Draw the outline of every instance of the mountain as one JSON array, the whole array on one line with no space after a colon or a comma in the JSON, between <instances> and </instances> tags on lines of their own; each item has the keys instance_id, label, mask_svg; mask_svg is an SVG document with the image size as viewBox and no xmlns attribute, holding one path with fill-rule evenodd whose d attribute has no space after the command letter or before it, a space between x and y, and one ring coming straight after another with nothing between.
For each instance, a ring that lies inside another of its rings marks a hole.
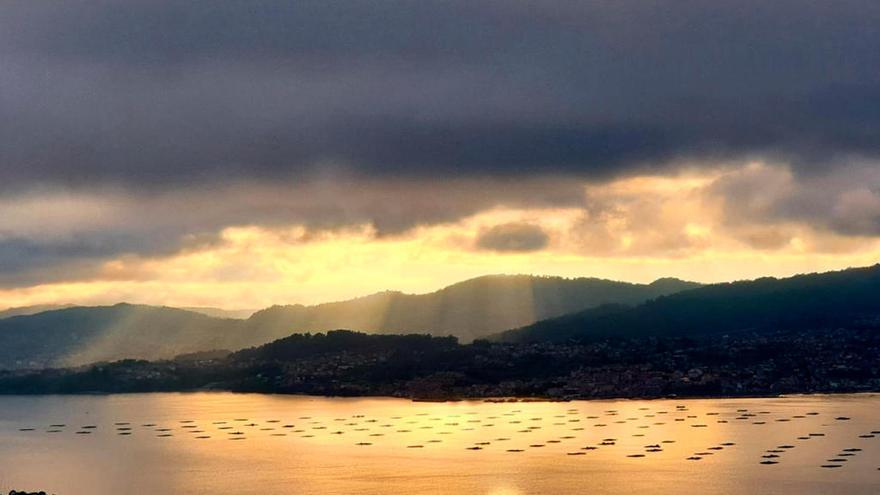
<instances>
[{"instance_id":1,"label":"mountain","mask_svg":"<svg viewBox=\"0 0 880 495\"><path fill-rule=\"evenodd\" d=\"M453 335L465 342L544 319L605 304L637 304L656 297L694 288L700 284L672 279L661 279L651 284L635 284L590 278L541 277L521 275L495 275L471 279L428 294L413 295L396 292L385 292L347 301L308 306L275 306L254 314L247 322L248 331L267 342L294 332L327 330L345 328L374 333L428 333L439 336Z\"/></svg>"},{"instance_id":2,"label":"mountain","mask_svg":"<svg viewBox=\"0 0 880 495\"><path fill-rule=\"evenodd\" d=\"M173 308L119 304L105 307L75 307L48 311L32 315L16 316L0 320L0 368L26 368L77 365L103 360L112 360L130 357L134 358L155 359L171 357L177 354L222 348L229 345L243 345L247 343L239 340L241 324L239 320L213 318L197 313Z\"/></svg>"},{"instance_id":3,"label":"mountain","mask_svg":"<svg viewBox=\"0 0 880 495\"><path fill-rule=\"evenodd\" d=\"M231 310L209 307L179 307L178 309L202 314L210 317L232 319L246 319L253 315L258 310L250 309Z\"/></svg>"},{"instance_id":4,"label":"mountain","mask_svg":"<svg viewBox=\"0 0 880 495\"><path fill-rule=\"evenodd\" d=\"M384 292L352 300L311 306L278 306L259 311L246 320L208 316L196 310L125 304L111 306L62 308L31 315L16 316L0 320L0 368L31 368L78 365L92 362L127 358L164 359L177 355L222 349L235 350L262 344L299 332L315 332L345 328L374 333L426 333L438 336L453 335L467 341L543 319L608 303L636 304L658 296L695 287L699 284L664 278L652 284L633 284L588 278L568 279L556 277L510 276L488 276L465 281L429 294L412 295L395 292Z\"/></svg>"},{"instance_id":5,"label":"mountain","mask_svg":"<svg viewBox=\"0 0 880 495\"><path fill-rule=\"evenodd\" d=\"M180 307L179 309L218 318L243 319L249 318L256 310L251 309L231 310L209 307ZM35 305L9 308L5 310L0 311L0 319L18 316L32 315L48 311L77 307L73 304L44 304L42 305Z\"/></svg>"},{"instance_id":6,"label":"mountain","mask_svg":"<svg viewBox=\"0 0 880 495\"><path fill-rule=\"evenodd\" d=\"M788 329L815 329L880 324L880 265L819 274L801 275L785 279L766 278L750 281L710 285L658 298L633 307L621 305L608 305L538 322L525 327L505 332L492 338L509 342L526 342L584 340L605 337L677 336L713 335L737 332Z\"/></svg>"},{"instance_id":7,"label":"mountain","mask_svg":"<svg viewBox=\"0 0 880 495\"><path fill-rule=\"evenodd\" d=\"M52 310L68 308L74 306L69 304L65 305L55 304L45 304L41 305L35 305L9 308L5 310L0 311L0 319L16 316L31 315Z\"/></svg>"}]
</instances>

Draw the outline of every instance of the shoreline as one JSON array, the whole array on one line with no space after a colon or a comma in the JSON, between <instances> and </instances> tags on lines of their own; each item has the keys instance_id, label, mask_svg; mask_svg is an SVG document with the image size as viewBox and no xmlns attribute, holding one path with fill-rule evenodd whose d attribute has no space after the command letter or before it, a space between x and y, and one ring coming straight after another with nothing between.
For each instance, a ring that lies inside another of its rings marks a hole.
<instances>
[{"instance_id":1,"label":"shoreline","mask_svg":"<svg viewBox=\"0 0 880 495\"><path fill-rule=\"evenodd\" d=\"M591 402L648 401L679 400L718 400L779 399L826 396L831 397L880 395L880 390L827 392L809 392L774 394L708 395L639 396L579 397L565 398L543 397L470 397L464 396L441 399L405 397L390 395L323 395L292 393L204 389L202 390L179 390L132 392L87 392L65 393L4 393L0 390L0 400L6 397L18 398L33 397L100 397L133 396L165 394L189 395L206 394L225 394L271 396L322 399L376 399L408 401L414 403L446 403L463 402L494 403L498 404L509 403Z\"/></svg>"},{"instance_id":2,"label":"shoreline","mask_svg":"<svg viewBox=\"0 0 880 495\"><path fill-rule=\"evenodd\" d=\"M880 392L880 372L875 364L880 354L880 333L872 330L837 329L818 332L779 332L768 335L740 335L719 339L637 339L558 344L491 344L461 346L445 339L405 336L377 336L339 331L323 337L297 335L261 348L242 351L224 358L160 361L126 360L74 368L0 371L0 395L78 394L87 395L140 392L195 392L216 391L333 397L393 397L418 401L444 402L465 400L505 402L622 399L655 399L775 397L794 394L835 394Z\"/></svg>"}]
</instances>

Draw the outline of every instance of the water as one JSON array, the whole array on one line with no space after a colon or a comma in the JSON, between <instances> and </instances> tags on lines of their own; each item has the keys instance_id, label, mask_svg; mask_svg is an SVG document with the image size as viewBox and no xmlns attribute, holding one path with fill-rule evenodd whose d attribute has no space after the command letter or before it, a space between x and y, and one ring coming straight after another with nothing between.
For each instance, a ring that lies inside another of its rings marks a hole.
<instances>
[{"instance_id":1,"label":"water","mask_svg":"<svg viewBox=\"0 0 880 495\"><path fill-rule=\"evenodd\" d=\"M549 403L418 403L394 399L347 399L216 393L95 396L0 397L0 490L39 489L63 495L164 493L309 494L564 494L588 492L595 494L792 494L877 494L880 488L880 401L879 395L803 396L771 399L620 401Z\"/></svg>"}]
</instances>

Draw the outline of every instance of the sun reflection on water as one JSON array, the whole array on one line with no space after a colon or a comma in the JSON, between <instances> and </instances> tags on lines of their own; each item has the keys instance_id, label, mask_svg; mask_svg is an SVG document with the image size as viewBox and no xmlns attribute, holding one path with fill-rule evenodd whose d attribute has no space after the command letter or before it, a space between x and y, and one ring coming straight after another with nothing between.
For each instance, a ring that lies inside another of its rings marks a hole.
<instances>
[{"instance_id":1,"label":"sun reflection on water","mask_svg":"<svg viewBox=\"0 0 880 495\"><path fill-rule=\"evenodd\" d=\"M870 493L878 478L873 416L880 396L764 399L488 403L481 402L417 403L394 399L343 399L214 393L70 397L0 397L0 491L28 486L58 493L210 493L228 491L247 494L300 493L419 494L458 493L480 495L595 492L616 495L644 493L678 493L682 486L699 485L703 493L744 495L759 492L768 482L790 493L814 494L835 476L846 476L853 493ZM831 457L847 460L837 471L820 468Z\"/></svg>"}]
</instances>

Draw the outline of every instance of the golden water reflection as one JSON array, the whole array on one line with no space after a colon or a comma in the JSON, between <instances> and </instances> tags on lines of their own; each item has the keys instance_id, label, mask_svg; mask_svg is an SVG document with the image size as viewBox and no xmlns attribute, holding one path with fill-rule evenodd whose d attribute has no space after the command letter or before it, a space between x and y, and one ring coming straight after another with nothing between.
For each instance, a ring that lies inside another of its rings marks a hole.
<instances>
[{"instance_id":1,"label":"golden water reflection","mask_svg":"<svg viewBox=\"0 0 880 495\"><path fill-rule=\"evenodd\" d=\"M39 489L61 494L146 493L241 493L476 494L509 495L556 493L703 493L875 493L880 481L880 432L876 413L880 395L824 396L765 399L487 403L481 402L421 403L383 398L345 399L218 393L144 395L0 397L0 490ZM835 469L821 468L832 458L843 459Z\"/></svg>"}]
</instances>

